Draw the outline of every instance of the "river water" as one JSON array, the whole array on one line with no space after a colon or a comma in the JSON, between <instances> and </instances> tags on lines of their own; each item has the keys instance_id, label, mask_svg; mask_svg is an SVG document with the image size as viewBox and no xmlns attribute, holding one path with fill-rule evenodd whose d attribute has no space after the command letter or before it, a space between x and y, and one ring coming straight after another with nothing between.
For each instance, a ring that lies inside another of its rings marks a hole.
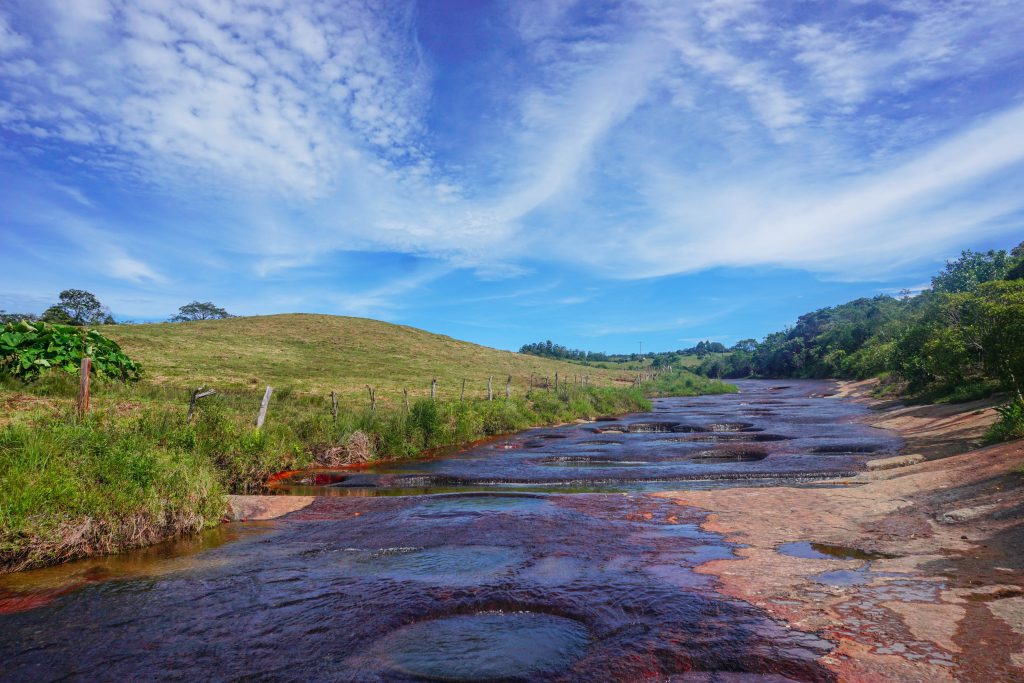
<instances>
[{"instance_id":1,"label":"river water","mask_svg":"<svg viewBox=\"0 0 1024 683\"><path fill-rule=\"evenodd\" d=\"M9 681L130 679L407 681L414 680L552 680L805 681L832 680L817 661L832 645L815 635L790 629L748 604L720 595L713 578L693 570L706 561L732 557L736 546L699 528L705 513L643 493L711 486L834 485L823 481L863 469L863 460L899 450L899 439L858 423L863 407L828 396L829 383L746 381L737 395L657 399L651 413L521 433L431 460L382 466L353 473L304 473L283 481L283 492L319 494L314 505L278 521L226 525L204 536L118 556L0 578L0 678Z\"/></svg>"}]
</instances>

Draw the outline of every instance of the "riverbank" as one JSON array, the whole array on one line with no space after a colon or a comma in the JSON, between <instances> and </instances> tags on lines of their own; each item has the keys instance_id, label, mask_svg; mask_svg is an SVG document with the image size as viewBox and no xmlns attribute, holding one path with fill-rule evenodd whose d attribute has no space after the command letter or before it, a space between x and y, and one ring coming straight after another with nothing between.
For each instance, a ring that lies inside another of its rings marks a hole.
<instances>
[{"instance_id":1,"label":"riverbank","mask_svg":"<svg viewBox=\"0 0 1024 683\"><path fill-rule=\"evenodd\" d=\"M641 388L567 386L555 391L537 391L500 400L414 400L408 408L376 409L342 415L336 420L308 397L290 394L278 402L274 421L255 429L249 416L225 400L205 404L190 423L176 405L114 405L79 418L70 405L48 406L31 416L0 426L0 571L14 571L146 546L215 525L225 516L227 494L259 493L270 475L280 471L413 456L427 449L468 443L483 437L601 415L632 412L650 407Z\"/></svg>"},{"instance_id":2,"label":"riverbank","mask_svg":"<svg viewBox=\"0 0 1024 683\"><path fill-rule=\"evenodd\" d=\"M903 406L869 398L870 383L842 383L838 394L867 403L876 409L865 421L875 427L893 430L905 439L904 453L925 456L919 464L865 472L835 488L739 488L655 494L709 512L701 526L741 545L735 552L738 558L706 562L696 571L719 579L722 592L756 605L795 629L816 632L837 645L821 662L845 681L1011 681L1024 677L1024 478L1019 469L1024 459L1024 441L976 449L984 430L995 418L991 402L935 406Z\"/></svg>"}]
</instances>

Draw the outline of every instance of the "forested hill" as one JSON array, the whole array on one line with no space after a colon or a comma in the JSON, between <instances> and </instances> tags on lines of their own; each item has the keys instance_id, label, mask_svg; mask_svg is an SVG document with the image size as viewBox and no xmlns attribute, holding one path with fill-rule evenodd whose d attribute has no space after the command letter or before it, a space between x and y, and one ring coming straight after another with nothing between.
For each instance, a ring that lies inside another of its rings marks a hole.
<instances>
[{"instance_id":1,"label":"forested hill","mask_svg":"<svg viewBox=\"0 0 1024 683\"><path fill-rule=\"evenodd\" d=\"M915 296L865 298L804 314L792 328L769 335L759 342L752 339L739 342L724 355L708 356L699 367L700 372L713 377L734 378L749 376L824 378L861 378L889 374L906 383L909 392L939 395L977 395L1003 389L1019 392L1024 380L1024 242L1010 251L965 252L932 279L932 287Z\"/></svg>"}]
</instances>

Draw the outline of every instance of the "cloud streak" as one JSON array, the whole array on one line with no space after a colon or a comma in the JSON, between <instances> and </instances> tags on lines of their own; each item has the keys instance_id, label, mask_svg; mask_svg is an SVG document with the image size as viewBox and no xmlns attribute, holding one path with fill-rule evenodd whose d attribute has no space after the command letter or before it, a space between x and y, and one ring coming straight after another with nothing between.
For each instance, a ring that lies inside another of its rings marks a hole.
<instances>
[{"instance_id":1,"label":"cloud streak","mask_svg":"<svg viewBox=\"0 0 1024 683\"><path fill-rule=\"evenodd\" d=\"M1024 24L1014 3L835 2L810 6L748 0L631 0L603 5L567 1L514 5L460 31L488 30L476 51L455 58L427 48L425 11L413 3L333 2L286 5L268 0L84 0L43 4L16 0L0 11L0 125L11 166L47 168L54 193L85 226L117 214L104 185L197 205L177 235L117 217L102 225L109 274L131 282L170 282L170 277L118 244L117 233L144 237L149 245L188 236L211 253L206 262L267 279L317 266L339 252L384 251L428 257L444 264L439 273L468 268L482 279L522 278L541 263L591 267L612 278L654 277L723 267L767 266L805 269L834 278L874 278L938 256L971 236L1007 233L1005 218L1024 212L1019 183L1024 151L1024 113L1013 73L1024 54L1017 38ZM434 281L419 276L335 301L347 311L385 311L412 289Z\"/></svg>"}]
</instances>

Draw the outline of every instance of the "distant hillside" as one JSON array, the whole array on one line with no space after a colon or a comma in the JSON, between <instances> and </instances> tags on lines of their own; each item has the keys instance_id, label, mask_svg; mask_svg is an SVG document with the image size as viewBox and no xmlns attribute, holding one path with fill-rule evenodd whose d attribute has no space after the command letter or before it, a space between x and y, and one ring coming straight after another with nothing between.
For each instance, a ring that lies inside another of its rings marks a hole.
<instances>
[{"instance_id":1,"label":"distant hillside","mask_svg":"<svg viewBox=\"0 0 1024 683\"><path fill-rule=\"evenodd\" d=\"M554 379L555 371L571 382L573 377L588 374L592 383L605 385L632 380L631 372L583 367L576 364L497 350L406 326L361 318L308 314L287 314L179 323L105 326L102 332L117 341L130 356L142 363L147 381L166 385L262 388L266 384L303 392L327 393L335 389L343 398L354 399L365 395L367 383L376 388L381 402L395 402L406 387L412 396L428 395L431 378L437 377L441 397L457 396L463 379L467 380L466 396L480 396L486 393L487 376L493 375L495 395L503 395L506 376L512 375L515 390L525 390L531 374Z\"/></svg>"},{"instance_id":2,"label":"distant hillside","mask_svg":"<svg viewBox=\"0 0 1024 683\"><path fill-rule=\"evenodd\" d=\"M707 357L697 370L711 377L808 377L863 378L884 375L918 397L933 400L970 400L1004 390L1015 396L1014 407L1007 408L1024 433L1024 242L1010 250L964 251L958 259L950 260L932 279L931 287L914 296L864 298L802 315L791 328L767 335L761 342L751 339L738 342L727 354Z\"/></svg>"}]
</instances>

